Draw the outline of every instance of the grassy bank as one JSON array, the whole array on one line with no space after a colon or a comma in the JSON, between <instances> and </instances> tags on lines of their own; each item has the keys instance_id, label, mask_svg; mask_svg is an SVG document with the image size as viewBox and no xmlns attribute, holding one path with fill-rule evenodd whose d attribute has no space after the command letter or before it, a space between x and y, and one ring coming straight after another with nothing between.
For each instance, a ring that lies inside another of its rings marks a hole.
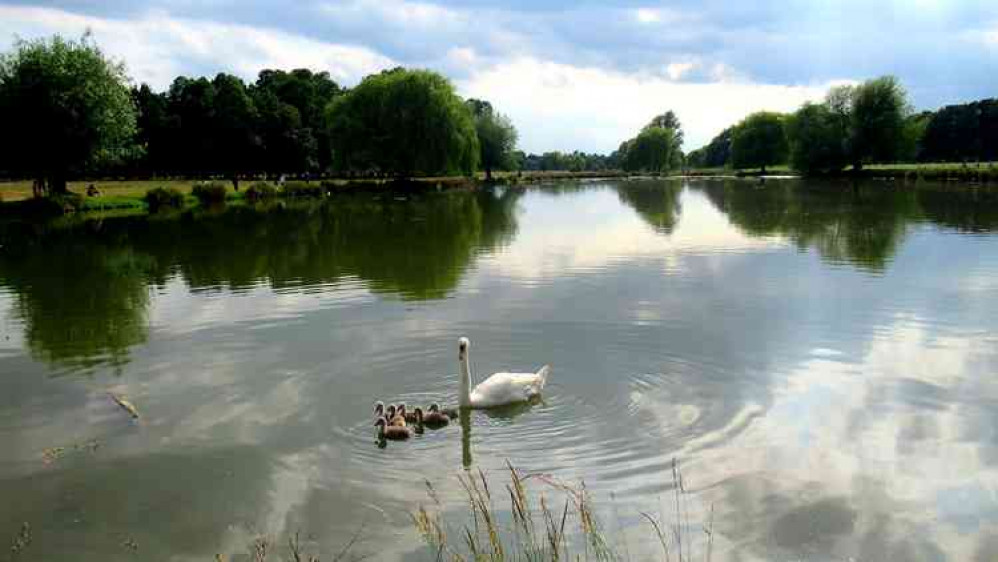
<instances>
[{"instance_id":1,"label":"grassy bank","mask_svg":"<svg viewBox=\"0 0 998 562\"><path fill-rule=\"evenodd\" d=\"M858 172L847 169L842 170L839 177L848 178L877 179L892 179L910 181L924 180L937 181L954 181L970 183L982 183L998 181L998 163L994 162L968 163L909 163L875 164L868 165ZM721 167L683 170L683 175L691 177L727 176L748 177L762 175L760 169L736 169ZM766 175L796 175L796 172L786 165L767 167Z\"/></svg>"},{"instance_id":2,"label":"grassy bank","mask_svg":"<svg viewBox=\"0 0 998 562\"><path fill-rule=\"evenodd\" d=\"M351 191L471 189L487 184L483 176L473 178L461 177L426 177L400 182L396 180L379 178L336 178L310 181L289 181L279 186L272 182L256 181L244 181L240 183L241 190L236 192L231 182L218 181L205 183L182 179L103 181L75 181L68 184L69 194L41 200L33 197L31 181L0 182L0 215L49 215L78 211L84 212L121 210L139 213L153 211L166 207L177 209L222 202L233 203L275 198L316 198L335 193ZM517 185L569 179L587 179L625 177L625 173L613 171L605 172L560 172L496 173L490 184ZM100 194L87 196L89 186L94 186Z\"/></svg>"}]
</instances>

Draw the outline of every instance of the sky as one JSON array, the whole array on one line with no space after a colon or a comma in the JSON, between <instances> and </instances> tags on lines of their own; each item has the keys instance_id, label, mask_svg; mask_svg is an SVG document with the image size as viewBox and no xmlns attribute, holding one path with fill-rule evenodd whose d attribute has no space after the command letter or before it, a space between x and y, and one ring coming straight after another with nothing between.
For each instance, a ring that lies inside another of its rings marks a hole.
<instances>
[{"instance_id":1,"label":"sky","mask_svg":"<svg viewBox=\"0 0 998 562\"><path fill-rule=\"evenodd\" d=\"M399 65L434 69L452 78L461 96L485 98L512 119L520 134L520 147L528 152L561 151L611 152L656 115L673 109L684 127L687 151L704 145L721 130L756 110L791 111L807 100L820 100L828 87L892 73L900 78L917 110L998 96L998 1L897 0L679 1L627 0L297 0L83 0L23 1L0 0L0 51L7 51L17 37L28 39L55 34L78 35L89 29L106 53L125 62L133 80L164 90L177 75L209 75L227 71L252 81L262 68L327 70L341 85L352 86L369 73Z\"/></svg>"}]
</instances>

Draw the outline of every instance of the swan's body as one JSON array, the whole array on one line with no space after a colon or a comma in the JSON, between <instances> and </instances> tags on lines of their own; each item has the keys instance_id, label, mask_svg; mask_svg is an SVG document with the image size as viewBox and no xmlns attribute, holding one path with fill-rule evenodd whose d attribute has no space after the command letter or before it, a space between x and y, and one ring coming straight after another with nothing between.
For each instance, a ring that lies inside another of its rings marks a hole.
<instances>
[{"instance_id":1,"label":"swan's body","mask_svg":"<svg viewBox=\"0 0 998 562\"><path fill-rule=\"evenodd\" d=\"M448 425L450 421L449 417L439 411L439 407L436 403L432 403L425 415L418 407L417 410L420 425L424 425L431 429L435 429L444 427Z\"/></svg>"},{"instance_id":2,"label":"swan's body","mask_svg":"<svg viewBox=\"0 0 998 562\"><path fill-rule=\"evenodd\" d=\"M385 418L377 418L375 425L378 429L378 437L379 441L388 440L407 440L412 436L412 432L408 427L400 426L393 426L387 425Z\"/></svg>"},{"instance_id":3,"label":"swan's body","mask_svg":"<svg viewBox=\"0 0 998 562\"><path fill-rule=\"evenodd\" d=\"M546 383L550 368L547 364L534 373L511 373L507 372L495 373L472 389L470 388L471 376L469 361L470 340L462 337L459 341L460 380L459 401L461 408L489 408L527 401L539 396Z\"/></svg>"}]
</instances>

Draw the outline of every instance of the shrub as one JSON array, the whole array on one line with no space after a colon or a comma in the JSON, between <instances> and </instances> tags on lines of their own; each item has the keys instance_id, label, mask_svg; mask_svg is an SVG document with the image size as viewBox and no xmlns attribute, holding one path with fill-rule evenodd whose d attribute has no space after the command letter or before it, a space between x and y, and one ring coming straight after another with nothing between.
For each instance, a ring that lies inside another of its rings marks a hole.
<instances>
[{"instance_id":1,"label":"shrub","mask_svg":"<svg viewBox=\"0 0 998 562\"><path fill-rule=\"evenodd\" d=\"M245 196L249 201L254 201L276 197L278 194L277 188L271 184L266 182L257 182L250 186L245 192Z\"/></svg>"},{"instance_id":2,"label":"shrub","mask_svg":"<svg viewBox=\"0 0 998 562\"><path fill-rule=\"evenodd\" d=\"M64 193L48 195L45 199L50 202L53 206L61 209L64 213L78 211L81 207L83 202L83 198L81 195L71 192Z\"/></svg>"},{"instance_id":3,"label":"shrub","mask_svg":"<svg viewBox=\"0 0 998 562\"><path fill-rule=\"evenodd\" d=\"M284 192L287 197L322 197L326 191L320 183L309 183L296 181L286 183L284 187Z\"/></svg>"},{"instance_id":4,"label":"shrub","mask_svg":"<svg viewBox=\"0 0 998 562\"><path fill-rule=\"evenodd\" d=\"M159 187L147 191L144 197L144 201L148 206L150 212L155 212L164 207L169 207L179 209L183 207L184 199L184 195L175 188Z\"/></svg>"},{"instance_id":5,"label":"shrub","mask_svg":"<svg viewBox=\"0 0 998 562\"><path fill-rule=\"evenodd\" d=\"M195 185L192 190L192 194L199 199L202 204L220 203L225 201L227 191L225 185L219 182L212 182Z\"/></svg>"}]
</instances>

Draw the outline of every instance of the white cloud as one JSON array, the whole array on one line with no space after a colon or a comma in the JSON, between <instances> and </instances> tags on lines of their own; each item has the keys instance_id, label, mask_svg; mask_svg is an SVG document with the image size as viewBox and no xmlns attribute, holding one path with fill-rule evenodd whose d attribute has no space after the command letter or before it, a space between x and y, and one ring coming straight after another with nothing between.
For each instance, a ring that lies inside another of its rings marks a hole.
<instances>
[{"instance_id":1,"label":"white cloud","mask_svg":"<svg viewBox=\"0 0 998 562\"><path fill-rule=\"evenodd\" d=\"M502 45L504 59L469 42L455 42L438 56L433 56L431 66L454 76L467 76L457 82L463 95L487 99L512 118L520 132L521 144L526 151L567 150L610 152L655 115L669 109L676 111L685 127L688 150L708 142L713 135L751 112L763 109L785 111L823 95L824 86L791 86L751 83L731 67L690 57L670 63L657 76L650 73L629 73L546 61L530 54L528 44L507 30L499 29L488 33L490 45ZM231 72L251 81L261 69L305 67L328 71L338 81L350 86L368 74L397 64L392 59L367 47L326 42L271 29L180 18L161 12L149 12L129 21L78 15L57 9L0 5L0 38L45 36L57 33L73 36L90 29L107 53L126 62L133 79L163 89L178 75ZM433 4L400 0L352 0L341 3L322 4L318 16L348 24L429 31L468 30L470 14ZM639 18L663 22L687 17L668 10L648 8L635 12Z\"/></svg>"},{"instance_id":2,"label":"white cloud","mask_svg":"<svg viewBox=\"0 0 998 562\"><path fill-rule=\"evenodd\" d=\"M671 63L666 66L666 73L671 80L680 80L685 75L696 68L699 64L692 62L678 62L674 63Z\"/></svg>"},{"instance_id":3,"label":"white cloud","mask_svg":"<svg viewBox=\"0 0 998 562\"><path fill-rule=\"evenodd\" d=\"M375 20L382 23L407 28L430 28L438 30L444 27L451 27L468 24L466 14L431 3L402 0L351 0L347 1L326 2L320 5L320 11L327 17L342 23L350 22Z\"/></svg>"},{"instance_id":4,"label":"white cloud","mask_svg":"<svg viewBox=\"0 0 998 562\"><path fill-rule=\"evenodd\" d=\"M131 76L138 82L145 82L157 88L166 88L176 75L194 72L192 64L213 72L231 72L251 80L263 68L296 68L305 67L318 71L327 71L340 83L354 84L365 75L394 65L392 60L364 47L326 43L277 31L251 27L175 18L163 13L149 13L135 20L119 20L82 16L54 9L32 7L0 6L0 37L10 40L15 34L25 38L43 37L56 33L76 37L88 29L107 54L126 62Z\"/></svg>"},{"instance_id":5,"label":"white cloud","mask_svg":"<svg viewBox=\"0 0 998 562\"><path fill-rule=\"evenodd\" d=\"M632 136L652 117L669 109L676 112L684 126L687 150L701 146L723 129L752 112L761 110L792 111L806 101L821 99L829 85L789 86L736 81L734 70L727 67L712 67L713 82L674 82L665 77L637 74L629 74L541 61L531 57L522 57L475 73L469 79L460 81L458 86L464 95L489 99L499 109L510 116L519 130L523 148L530 153L562 149L569 145L588 151L608 152L614 150L620 142Z\"/></svg>"},{"instance_id":6,"label":"white cloud","mask_svg":"<svg viewBox=\"0 0 998 562\"><path fill-rule=\"evenodd\" d=\"M662 16L659 10L648 8L640 8L635 10L634 14L637 21L644 24L660 23L662 19Z\"/></svg>"},{"instance_id":7,"label":"white cloud","mask_svg":"<svg viewBox=\"0 0 998 562\"><path fill-rule=\"evenodd\" d=\"M661 8L652 8L645 7L635 9L631 12L633 17L639 24L648 25L673 24L683 20L689 20L696 19L692 14Z\"/></svg>"}]
</instances>

